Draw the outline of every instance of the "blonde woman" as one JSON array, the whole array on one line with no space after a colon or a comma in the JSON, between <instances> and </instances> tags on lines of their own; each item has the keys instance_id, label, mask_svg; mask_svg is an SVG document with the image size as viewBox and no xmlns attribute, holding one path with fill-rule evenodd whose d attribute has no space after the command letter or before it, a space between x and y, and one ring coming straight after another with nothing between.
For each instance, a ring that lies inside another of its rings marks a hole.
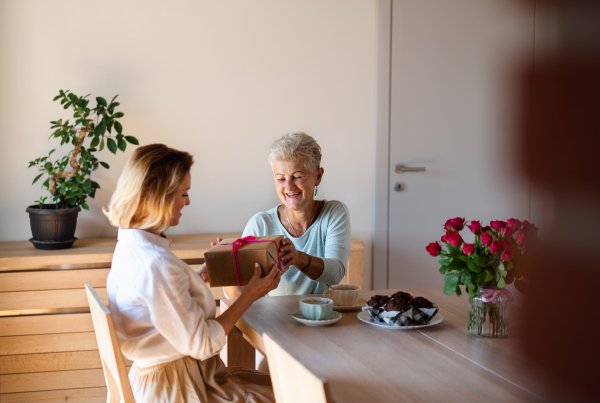
<instances>
[{"instance_id":1,"label":"blonde woman","mask_svg":"<svg viewBox=\"0 0 600 403\"><path fill-rule=\"evenodd\" d=\"M242 368L226 368L218 354L225 344L225 338L240 317L254 301L277 287L281 274L275 265L266 277L260 278L261 268L257 267L254 276L237 301L220 316L215 317L216 305L210 290L198 274L169 250L169 241L163 234L169 227L178 225L182 216L182 209L191 203L188 194L191 184L190 170L194 160L190 154L172 149L160 144L138 147L127 163L117 183L117 187L105 212L112 225L119 227L118 240L107 282L109 305L124 355L134 363L128 375L137 402L274 402L269 374Z\"/></svg>"},{"instance_id":2,"label":"blonde woman","mask_svg":"<svg viewBox=\"0 0 600 403\"><path fill-rule=\"evenodd\" d=\"M321 166L321 148L314 138L302 132L285 134L273 143L268 158L275 184L275 188L281 204L267 211L255 214L246 225L242 236L253 235L257 236L284 235L280 250L284 270L279 287L270 292L269 296L288 295L320 294L327 288L327 284L338 284L344 276L350 253L351 240L349 211L343 202L332 200L317 200L318 186L322 181L324 170ZM226 294L231 297L237 297L242 291L244 287L225 287Z\"/></svg>"}]
</instances>

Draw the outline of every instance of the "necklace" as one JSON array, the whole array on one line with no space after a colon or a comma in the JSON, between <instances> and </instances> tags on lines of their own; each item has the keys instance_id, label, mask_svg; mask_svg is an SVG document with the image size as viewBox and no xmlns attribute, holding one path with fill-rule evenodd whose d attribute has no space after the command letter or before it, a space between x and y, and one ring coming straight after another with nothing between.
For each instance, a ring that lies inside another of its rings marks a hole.
<instances>
[{"instance_id":1,"label":"necklace","mask_svg":"<svg viewBox=\"0 0 600 403\"><path fill-rule=\"evenodd\" d=\"M287 206L285 209L285 215L288 223L294 232L294 233L298 239L299 237L299 236L297 232L291 223L287 214ZM315 217L314 217L316 202L314 202L313 209L312 217L308 227L309 228L313 221Z\"/></svg>"}]
</instances>

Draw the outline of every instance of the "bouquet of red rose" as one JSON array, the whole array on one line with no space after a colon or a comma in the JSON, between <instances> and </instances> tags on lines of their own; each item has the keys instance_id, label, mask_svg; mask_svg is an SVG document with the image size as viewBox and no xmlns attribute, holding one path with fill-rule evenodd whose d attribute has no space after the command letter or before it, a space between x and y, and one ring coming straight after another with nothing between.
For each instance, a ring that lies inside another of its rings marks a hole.
<instances>
[{"instance_id":1,"label":"bouquet of red rose","mask_svg":"<svg viewBox=\"0 0 600 403\"><path fill-rule=\"evenodd\" d=\"M474 298L480 294L480 288L503 288L508 284L515 283L515 288L524 293L526 284L518 261L527 247L537 236L538 228L527 221L522 222L516 219L510 219L506 221L491 221L489 226L483 227L479 221L472 221L467 226L464 218L457 217L446 222L444 226L445 234L441 237L442 247L439 242L431 242L426 248L427 252L433 256L440 256L440 273L445 275L445 282L444 293L448 295L454 293L461 295L460 285L464 285L470 297ZM475 236L475 241L471 244L465 242L459 233L466 225Z\"/></svg>"}]
</instances>

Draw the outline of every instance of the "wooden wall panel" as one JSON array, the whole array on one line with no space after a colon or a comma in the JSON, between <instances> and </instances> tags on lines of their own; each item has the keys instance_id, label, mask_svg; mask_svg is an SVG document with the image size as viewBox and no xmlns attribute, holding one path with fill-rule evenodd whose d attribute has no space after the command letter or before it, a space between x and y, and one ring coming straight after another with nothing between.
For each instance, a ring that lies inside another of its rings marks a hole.
<instances>
[{"instance_id":1,"label":"wooden wall panel","mask_svg":"<svg viewBox=\"0 0 600 403\"><path fill-rule=\"evenodd\" d=\"M35 315L26 316L4 317L0 317L0 337L9 336L50 334L55 333L90 332L94 331L90 313L78 313L76 314Z\"/></svg>"},{"instance_id":2,"label":"wooden wall panel","mask_svg":"<svg viewBox=\"0 0 600 403\"><path fill-rule=\"evenodd\" d=\"M62 290L34 291L10 292L0 293L0 317L8 313L14 316L14 312L20 312L25 315L29 311L35 311L53 309L76 308L89 308L88 303L84 287L80 289ZM106 305L108 303L106 288L95 288L98 294Z\"/></svg>"},{"instance_id":3,"label":"wooden wall panel","mask_svg":"<svg viewBox=\"0 0 600 403\"><path fill-rule=\"evenodd\" d=\"M106 387L104 374L102 369L90 369L88 370L62 371L7 375L0 375L0 390L4 393L30 392L69 389L99 387Z\"/></svg>"},{"instance_id":4,"label":"wooden wall panel","mask_svg":"<svg viewBox=\"0 0 600 403\"><path fill-rule=\"evenodd\" d=\"M77 351L94 350L98 350L95 332L83 332L81 333L71 333L43 335L15 336L4 337L0 338L0 356L5 355L28 354Z\"/></svg>"},{"instance_id":5,"label":"wooden wall panel","mask_svg":"<svg viewBox=\"0 0 600 403\"><path fill-rule=\"evenodd\" d=\"M0 394L0 402L5 403L37 403L41 402L48 403L106 403L107 395L107 387L94 387L96 388L75 389L35 392Z\"/></svg>"},{"instance_id":6,"label":"wooden wall panel","mask_svg":"<svg viewBox=\"0 0 600 403\"><path fill-rule=\"evenodd\" d=\"M0 273L0 292L21 291L55 290L60 289L75 289L84 288L85 284L89 283L94 287L106 287L106 279L110 269L104 268L102 269L68 270L55 270L5 273Z\"/></svg>"}]
</instances>

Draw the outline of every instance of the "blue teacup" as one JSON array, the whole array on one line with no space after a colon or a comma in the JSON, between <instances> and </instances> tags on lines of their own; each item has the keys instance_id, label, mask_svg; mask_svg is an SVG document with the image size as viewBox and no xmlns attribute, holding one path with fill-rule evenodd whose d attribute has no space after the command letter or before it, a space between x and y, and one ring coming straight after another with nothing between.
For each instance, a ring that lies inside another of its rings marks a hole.
<instances>
[{"instance_id":1,"label":"blue teacup","mask_svg":"<svg viewBox=\"0 0 600 403\"><path fill-rule=\"evenodd\" d=\"M308 297L300 300L300 309L303 315L306 319L313 320L323 320L328 318L332 314L334 305L333 300L327 298L313 297Z\"/></svg>"}]
</instances>

